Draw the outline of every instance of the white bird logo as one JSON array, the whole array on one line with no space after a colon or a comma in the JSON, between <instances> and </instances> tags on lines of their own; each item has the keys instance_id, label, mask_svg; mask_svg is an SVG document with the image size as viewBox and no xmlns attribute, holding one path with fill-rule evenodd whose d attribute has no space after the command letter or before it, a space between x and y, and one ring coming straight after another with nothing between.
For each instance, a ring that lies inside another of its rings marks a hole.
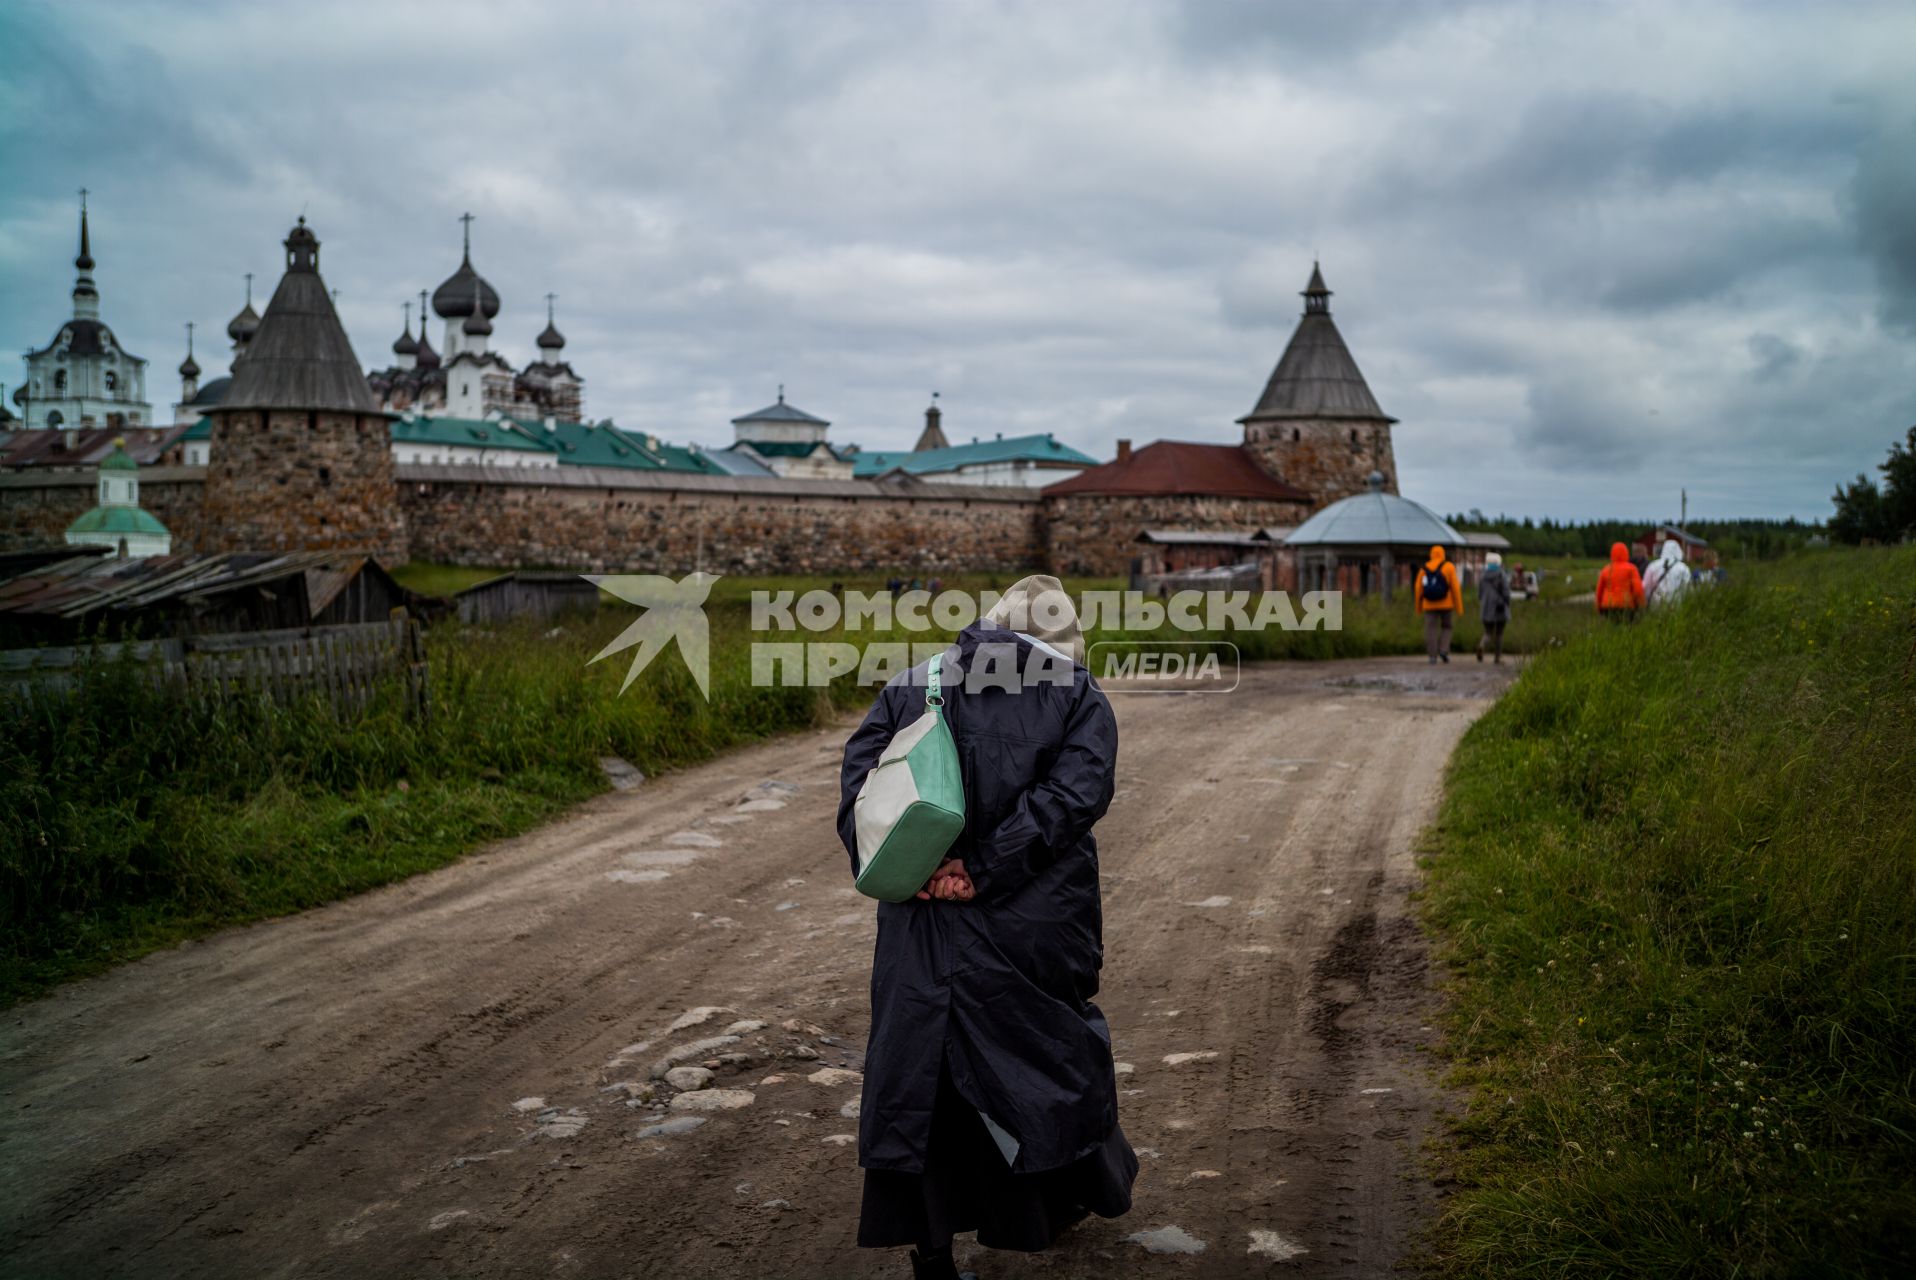
<instances>
[{"instance_id":1,"label":"white bird logo","mask_svg":"<svg viewBox=\"0 0 1916 1280\"><path fill-rule=\"evenodd\" d=\"M591 660L595 662L631 646L638 646L620 690L621 695L655 656L676 637L682 655L703 696L709 701L709 629L703 606L718 575L695 572L677 581L658 575L580 575L644 612Z\"/></svg>"}]
</instances>

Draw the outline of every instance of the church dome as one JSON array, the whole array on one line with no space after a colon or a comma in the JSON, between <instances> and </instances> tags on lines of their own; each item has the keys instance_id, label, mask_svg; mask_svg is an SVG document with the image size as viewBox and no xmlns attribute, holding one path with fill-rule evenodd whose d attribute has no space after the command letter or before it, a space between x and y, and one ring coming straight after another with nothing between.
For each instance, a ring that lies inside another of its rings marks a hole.
<instances>
[{"instance_id":1,"label":"church dome","mask_svg":"<svg viewBox=\"0 0 1916 1280\"><path fill-rule=\"evenodd\" d=\"M1423 504L1384 491L1385 477L1375 470L1368 478L1369 491L1342 499L1313 514L1284 539L1285 546L1405 546L1421 550L1432 545L1461 546L1464 538L1451 526Z\"/></svg>"},{"instance_id":2,"label":"church dome","mask_svg":"<svg viewBox=\"0 0 1916 1280\"><path fill-rule=\"evenodd\" d=\"M212 379L201 385L193 399L189 402L191 406L205 408L216 406L222 402L231 383L231 377L223 375Z\"/></svg>"},{"instance_id":3,"label":"church dome","mask_svg":"<svg viewBox=\"0 0 1916 1280\"><path fill-rule=\"evenodd\" d=\"M419 348L419 342L412 337L409 325L399 338L392 345L392 351L398 355L417 355Z\"/></svg>"},{"instance_id":4,"label":"church dome","mask_svg":"<svg viewBox=\"0 0 1916 1280\"><path fill-rule=\"evenodd\" d=\"M462 262L458 270L438 287L432 295L432 308L443 319L457 319L469 317L477 310L488 319L497 315L500 309L500 300L493 287L475 272L468 256Z\"/></svg>"},{"instance_id":5,"label":"church dome","mask_svg":"<svg viewBox=\"0 0 1916 1280\"><path fill-rule=\"evenodd\" d=\"M462 329L466 334L475 335L491 335L493 328L485 311L481 308L468 313L462 325Z\"/></svg>"},{"instance_id":6,"label":"church dome","mask_svg":"<svg viewBox=\"0 0 1916 1280\"><path fill-rule=\"evenodd\" d=\"M548 324L536 339L536 345L544 351L557 352L565 346L565 340L549 317Z\"/></svg>"},{"instance_id":7,"label":"church dome","mask_svg":"<svg viewBox=\"0 0 1916 1280\"><path fill-rule=\"evenodd\" d=\"M201 371L190 350L185 359L179 367L179 374L185 378L197 378Z\"/></svg>"},{"instance_id":8,"label":"church dome","mask_svg":"<svg viewBox=\"0 0 1916 1280\"><path fill-rule=\"evenodd\" d=\"M228 337L235 342L249 341L259 327L260 318L249 299L242 311L231 320L227 328Z\"/></svg>"}]
</instances>

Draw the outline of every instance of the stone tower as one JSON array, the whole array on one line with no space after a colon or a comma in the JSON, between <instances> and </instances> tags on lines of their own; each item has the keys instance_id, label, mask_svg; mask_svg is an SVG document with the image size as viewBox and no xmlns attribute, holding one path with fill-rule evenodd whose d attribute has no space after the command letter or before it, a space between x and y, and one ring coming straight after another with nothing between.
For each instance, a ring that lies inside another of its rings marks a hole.
<instances>
[{"instance_id":1,"label":"stone tower","mask_svg":"<svg viewBox=\"0 0 1916 1280\"><path fill-rule=\"evenodd\" d=\"M1399 492L1390 431L1395 419L1383 413L1332 320L1328 304L1331 293L1315 263L1304 295L1305 310L1254 411L1239 420L1245 430L1244 443L1263 468L1280 479L1311 494L1314 510L1346 496L1368 492L1371 471L1382 472L1386 492Z\"/></svg>"},{"instance_id":2,"label":"stone tower","mask_svg":"<svg viewBox=\"0 0 1916 1280\"><path fill-rule=\"evenodd\" d=\"M318 270L319 242L302 218L286 239L286 272L235 367L230 389L213 412L209 465L204 494L204 550L279 552L326 549L360 550L391 566L406 558L406 536L397 500L387 415L375 401Z\"/></svg>"}]
</instances>

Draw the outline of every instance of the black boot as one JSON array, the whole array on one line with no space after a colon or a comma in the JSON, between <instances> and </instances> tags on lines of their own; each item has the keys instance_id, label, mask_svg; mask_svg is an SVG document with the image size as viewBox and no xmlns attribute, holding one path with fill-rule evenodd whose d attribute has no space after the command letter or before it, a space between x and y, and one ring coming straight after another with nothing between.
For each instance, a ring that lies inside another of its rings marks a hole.
<instances>
[{"instance_id":1,"label":"black boot","mask_svg":"<svg viewBox=\"0 0 1916 1280\"><path fill-rule=\"evenodd\" d=\"M931 1254L923 1254L914 1249L910 1255L914 1280L978 1280L974 1272L958 1273L951 1252L948 1248Z\"/></svg>"}]
</instances>

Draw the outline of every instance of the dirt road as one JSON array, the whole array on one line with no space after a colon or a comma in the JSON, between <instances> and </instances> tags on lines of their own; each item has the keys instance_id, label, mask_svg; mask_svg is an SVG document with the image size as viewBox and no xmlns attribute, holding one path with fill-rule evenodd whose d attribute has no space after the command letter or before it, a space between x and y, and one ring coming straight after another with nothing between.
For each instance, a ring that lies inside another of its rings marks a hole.
<instances>
[{"instance_id":1,"label":"dirt road","mask_svg":"<svg viewBox=\"0 0 1916 1280\"><path fill-rule=\"evenodd\" d=\"M9 1014L0 1035L0 1273L10 1276L425 1277L882 1277L905 1272L903 1257L853 1248L859 1185L854 1135L874 907L853 894L831 823L841 730L785 739L588 804L564 821L436 873L291 919L235 930L140 962ZM1433 1096L1418 1058L1429 1010L1425 950L1406 912L1416 834L1431 817L1445 757L1511 668L1382 661L1258 667L1232 695L1116 696L1123 738L1117 797L1100 830L1107 952L1103 996L1120 1066L1122 1124L1143 1158L1133 1213L1083 1224L1045 1256L975 1254L987 1277L1384 1275L1435 1198L1416 1170ZM674 1049L708 1038L685 1059L714 1062L725 1110L652 1109L674 1093L651 1076Z\"/></svg>"}]
</instances>

